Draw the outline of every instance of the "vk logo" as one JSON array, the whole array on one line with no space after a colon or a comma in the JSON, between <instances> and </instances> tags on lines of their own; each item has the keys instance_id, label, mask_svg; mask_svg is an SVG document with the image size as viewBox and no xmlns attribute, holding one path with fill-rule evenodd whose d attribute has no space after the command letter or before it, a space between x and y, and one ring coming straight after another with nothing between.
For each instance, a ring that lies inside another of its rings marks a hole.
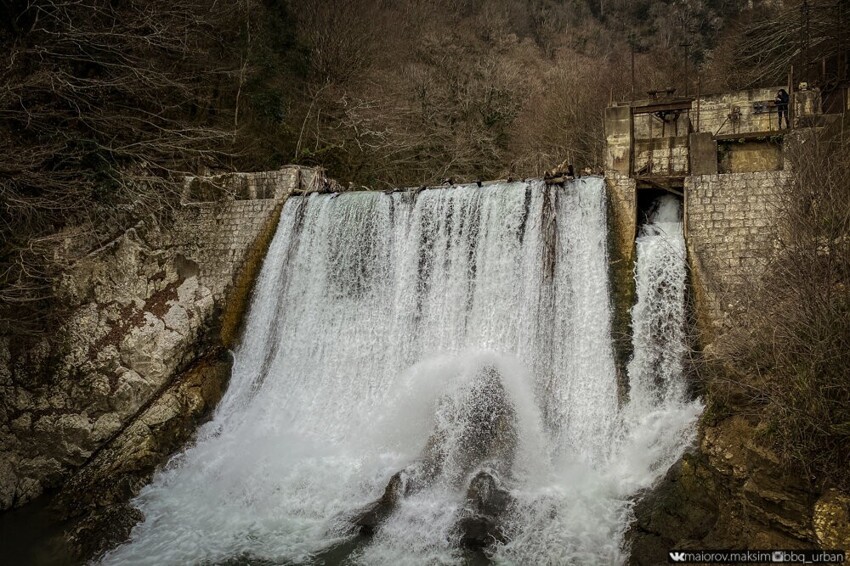
<instances>
[{"instance_id":1,"label":"vk logo","mask_svg":"<svg viewBox=\"0 0 850 566\"><path fill-rule=\"evenodd\" d=\"M677 562L683 562L687 559L684 552L669 552L669 556L672 561Z\"/></svg>"}]
</instances>

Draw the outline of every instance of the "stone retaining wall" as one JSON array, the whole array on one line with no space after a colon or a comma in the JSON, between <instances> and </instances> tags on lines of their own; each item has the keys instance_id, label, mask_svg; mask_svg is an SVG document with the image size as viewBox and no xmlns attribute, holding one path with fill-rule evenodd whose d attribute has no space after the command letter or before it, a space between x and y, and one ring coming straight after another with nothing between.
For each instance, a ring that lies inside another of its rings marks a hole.
<instances>
[{"instance_id":1,"label":"stone retaining wall","mask_svg":"<svg viewBox=\"0 0 850 566\"><path fill-rule=\"evenodd\" d=\"M744 298L753 294L741 292L750 284L757 283L774 252L779 232L781 213L781 197L789 182L790 171L767 171L763 172L694 176L685 178L685 232L700 312L708 317L709 326L722 325L727 316L745 307Z\"/></svg>"}]
</instances>

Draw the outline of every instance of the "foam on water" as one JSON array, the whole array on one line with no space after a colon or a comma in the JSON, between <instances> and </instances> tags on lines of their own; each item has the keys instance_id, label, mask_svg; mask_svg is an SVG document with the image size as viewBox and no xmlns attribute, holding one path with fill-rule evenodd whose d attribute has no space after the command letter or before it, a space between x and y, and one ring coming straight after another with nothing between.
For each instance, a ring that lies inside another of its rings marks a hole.
<instances>
[{"instance_id":1,"label":"foam on water","mask_svg":"<svg viewBox=\"0 0 850 566\"><path fill-rule=\"evenodd\" d=\"M665 201L638 241L637 304L634 309L635 357L629 368L632 402L619 408L612 348L603 180L589 177L556 189L540 182L469 186L415 193L318 195L288 199L257 284L243 339L236 353L232 381L211 422L201 428L196 444L174 458L134 502L146 515L127 543L104 557L105 564L199 564L241 559L277 563L308 562L314 555L355 537L348 518L382 494L392 474L423 461L423 453L438 454L441 467L422 489L404 498L371 538L338 560L353 564L462 564L456 524L470 472L494 460L517 503L504 524L510 541L493 549L491 558L498 563L607 564L623 561L622 535L628 524L632 496L655 481L691 441L699 404L685 402L681 377L684 342L684 259L678 210ZM510 445L505 457L489 454L473 459L482 407L503 407L511 431L496 430L493 446Z\"/></svg>"}]
</instances>

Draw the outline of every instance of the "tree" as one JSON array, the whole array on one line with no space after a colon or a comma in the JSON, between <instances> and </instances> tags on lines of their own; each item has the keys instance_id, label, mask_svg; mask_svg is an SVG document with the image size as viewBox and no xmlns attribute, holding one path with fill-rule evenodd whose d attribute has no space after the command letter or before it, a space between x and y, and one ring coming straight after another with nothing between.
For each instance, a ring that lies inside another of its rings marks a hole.
<instances>
[{"instance_id":1,"label":"tree","mask_svg":"<svg viewBox=\"0 0 850 566\"><path fill-rule=\"evenodd\" d=\"M77 226L79 243L92 245L127 223L121 220L156 210L176 198L180 174L202 164L213 164L229 151L233 136L231 105L221 101L232 98L236 89L234 47L239 45L238 32L229 25L243 17L243 4L198 0L171 2L163 0L6 0L0 5L5 26L0 34L6 58L0 70L0 226L3 244L0 248L0 301L4 306L0 320L21 322L22 314L51 296L52 278L61 268L54 253L55 233L64 226Z\"/></svg>"}]
</instances>

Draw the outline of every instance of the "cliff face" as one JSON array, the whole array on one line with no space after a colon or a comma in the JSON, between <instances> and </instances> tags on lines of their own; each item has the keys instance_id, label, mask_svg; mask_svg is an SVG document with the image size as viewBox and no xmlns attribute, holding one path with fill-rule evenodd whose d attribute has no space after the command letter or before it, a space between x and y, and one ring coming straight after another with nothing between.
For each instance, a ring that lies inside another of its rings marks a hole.
<instances>
[{"instance_id":1,"label":"cliff face","mask_svg":"<svg viewBox=\"0 0 850 566\"><path fill-rule=\"evenodd\" d=\"M846 548L850 545L850 497L835 490L817 491L808 484L798 471L782 466L778 457L760 441L761 429L755 421L739 415L726 418L714 424L702 420L699 446L673 467L659 484L639 501L635 508L636 519L628 538L632 551L629 564L644 566L666 562L668 550L676 549L700 549L723 548L737 549Z\"/></svg>"},{"instance_id":2,"label":"cliff face","mask_svg":"<svg viewBox=\"0 0 850 566\"><path fill-rule=\"evenodd\" d=\"M187 184L186 203L173 213L171 222L144 221L112 242L76 260L56 292L69 315L53 335L26 345L10 336L0 337L0 510L23 505L49 488L58 487L79 468L105 470L103 458L121 459L116 451L126 450L137 459L146 461L145 450L164 458L179 445L173 432L174 422L198 420L215 402L229 374L224 348L235 335L253 275L261 261L286 195L314 177L314 171L292 168L275 172L230 176ZM165 434L153 439L150 433L164 430Z\"/></svg>"},{"instance_id":3,"label":"cliff face","mask_svg":"<svg viewBox=\"0 0 850 566\"><path fill-rule=\"evenodd\" d=\"M182 373L116 437L65 483L52 504L62 518L71 520L65 535L69 548L79 557L95 556L124 541L135 524L142 518L140 512L128 503L149 482L157 468L191 439L197 427L215 406L222 396L230 374L231 360L229 353L220 348L215 348Z\"/></svg>"},{"instance_id":4,"label":"cliff face","mask_svg":"<svg viewBox=\"0 0 850 566\"><path fill-rule=\"evenodd\" d=\"M210 288L199 283L197 276L185 277L178 273L176 257L169 253L157 253L143 239L141 226L122 236L109 252L81 263L65 280L61 291L76 307L66 324L52 337L45 337L37 349L18 352L7 337L3 342L9 366L4 386L4 422L1 442L3 469L0 484L0 504L4 508L21 505L62 480L69 471L84 464L97 449L110 439L165 385L174 372L196 353L191 347L205 331L215 304ZM47 351L51 344L59 342L59 351Z\"/></svg>"}]
</instances>

